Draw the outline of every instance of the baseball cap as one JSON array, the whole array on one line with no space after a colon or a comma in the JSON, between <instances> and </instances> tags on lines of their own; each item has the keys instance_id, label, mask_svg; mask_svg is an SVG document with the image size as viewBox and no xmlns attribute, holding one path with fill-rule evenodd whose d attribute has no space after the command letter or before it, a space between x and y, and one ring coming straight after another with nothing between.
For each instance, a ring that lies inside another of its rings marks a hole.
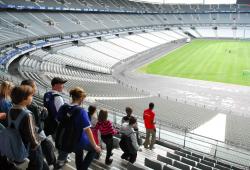
<instances>
[{"instance_id":1,"label":"baseball cap","mask_svg":"<svg viewBox=\"0 0 250 170\"><path fill-rule=\"evenodd\" d=\"M51 81L51 85L54 86L56 84L63 84L67 82L68 81L58 77L54 77Z\"/></svg>"}]
</instances>

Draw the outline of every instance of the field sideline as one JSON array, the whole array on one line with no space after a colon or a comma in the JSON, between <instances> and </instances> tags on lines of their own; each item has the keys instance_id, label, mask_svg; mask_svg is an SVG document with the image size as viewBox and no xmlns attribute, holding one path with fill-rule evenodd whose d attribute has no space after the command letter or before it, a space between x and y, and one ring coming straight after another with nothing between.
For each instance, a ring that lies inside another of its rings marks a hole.
<instances>
[{"instance_id":1,"label":"field sideline","mask_svg":"<svg viewBox=\"0 0 250 170\"><path fill-rule=\"evenodd\" d=\"M147 64L138 69L139 71L144 73L186 78L219 82L235 84L250 86L250 42L245 41L229 40L193 40L192 42L183 47L178 49L167 55L157 60Z\"/></svg>"}]
</instances>

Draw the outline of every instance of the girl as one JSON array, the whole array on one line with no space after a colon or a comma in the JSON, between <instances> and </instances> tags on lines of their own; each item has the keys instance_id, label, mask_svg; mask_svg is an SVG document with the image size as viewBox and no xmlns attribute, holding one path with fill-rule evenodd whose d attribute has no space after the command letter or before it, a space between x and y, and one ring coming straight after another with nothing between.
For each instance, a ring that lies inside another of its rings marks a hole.
<instances>
[{"instance_id":1,"label":"girl","mask_svg":"<svg viewBox=\"0 0 250 170\"><path fill-rule=\"evenodd\" d=\"M12 106L11 100L10 99L10 95L13 88L14 87L12 83L7 81L5 81L1 84L0 89L0 125L4 125L2 126L7 127L8 125L7 119L6 118L9 111Z\"/></svg>"},{"instance_id":2,"label":"girl","mask_svg":"<svg viewBox=\"0 0 250 170\"><path fill-rule=\"evenodd\" d=\"M117 131L113 128L112 123L111 121L107 120L108 116L108 114L107 110L100 110L98 117L98 122L95 129L100 130L101 136L102 141L106 144L107 152L105 162L105 164L109 165L111 164L113 160L109 158L114 154L112 154L113 144L113 135L117 133Z\"/></svg>"}]
</instances>

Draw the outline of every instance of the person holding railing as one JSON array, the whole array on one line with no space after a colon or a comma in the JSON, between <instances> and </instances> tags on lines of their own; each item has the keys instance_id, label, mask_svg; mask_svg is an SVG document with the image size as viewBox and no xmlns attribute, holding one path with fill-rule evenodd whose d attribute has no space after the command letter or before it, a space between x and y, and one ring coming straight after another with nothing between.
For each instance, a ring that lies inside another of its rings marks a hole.
<instances>
[{"instance_id":1,"label":"person holding railing","mask_svg":"<svg viewBox=\"0 0 250 170\"><path fill-rule=\"evenodd\" d=\"M146 136L145 141L143 145L144 145L144 148L150 148L151 151L154 147L155 139L156 139L156 135L155 118L155 113L153 111L154 107L154 103L150 102L152 103L149 103L149 108L145 110L144 111L143 115L144 123L146 130ZM151 135L151 140L149 140L150 138Z\"/></svg>"}]
</instances>

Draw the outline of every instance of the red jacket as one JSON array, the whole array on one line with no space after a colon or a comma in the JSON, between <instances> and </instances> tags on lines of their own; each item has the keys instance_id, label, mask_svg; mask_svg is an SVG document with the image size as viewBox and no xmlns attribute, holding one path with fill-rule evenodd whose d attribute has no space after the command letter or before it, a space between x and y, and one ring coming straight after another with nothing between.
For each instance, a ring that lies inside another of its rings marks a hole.
<instances>
[{"instance_id":1,"label":"red jacket","mask_svg":"<svg viewBox=\"0 0 250 170\"><path fill-rule=\"evenodd\" d=\"M145 128L148 129L155 129L154 118L155 118L155 114L152 110L148 109L147 108L144 112L143 116Z\"/></svg>"}]
</instances>

